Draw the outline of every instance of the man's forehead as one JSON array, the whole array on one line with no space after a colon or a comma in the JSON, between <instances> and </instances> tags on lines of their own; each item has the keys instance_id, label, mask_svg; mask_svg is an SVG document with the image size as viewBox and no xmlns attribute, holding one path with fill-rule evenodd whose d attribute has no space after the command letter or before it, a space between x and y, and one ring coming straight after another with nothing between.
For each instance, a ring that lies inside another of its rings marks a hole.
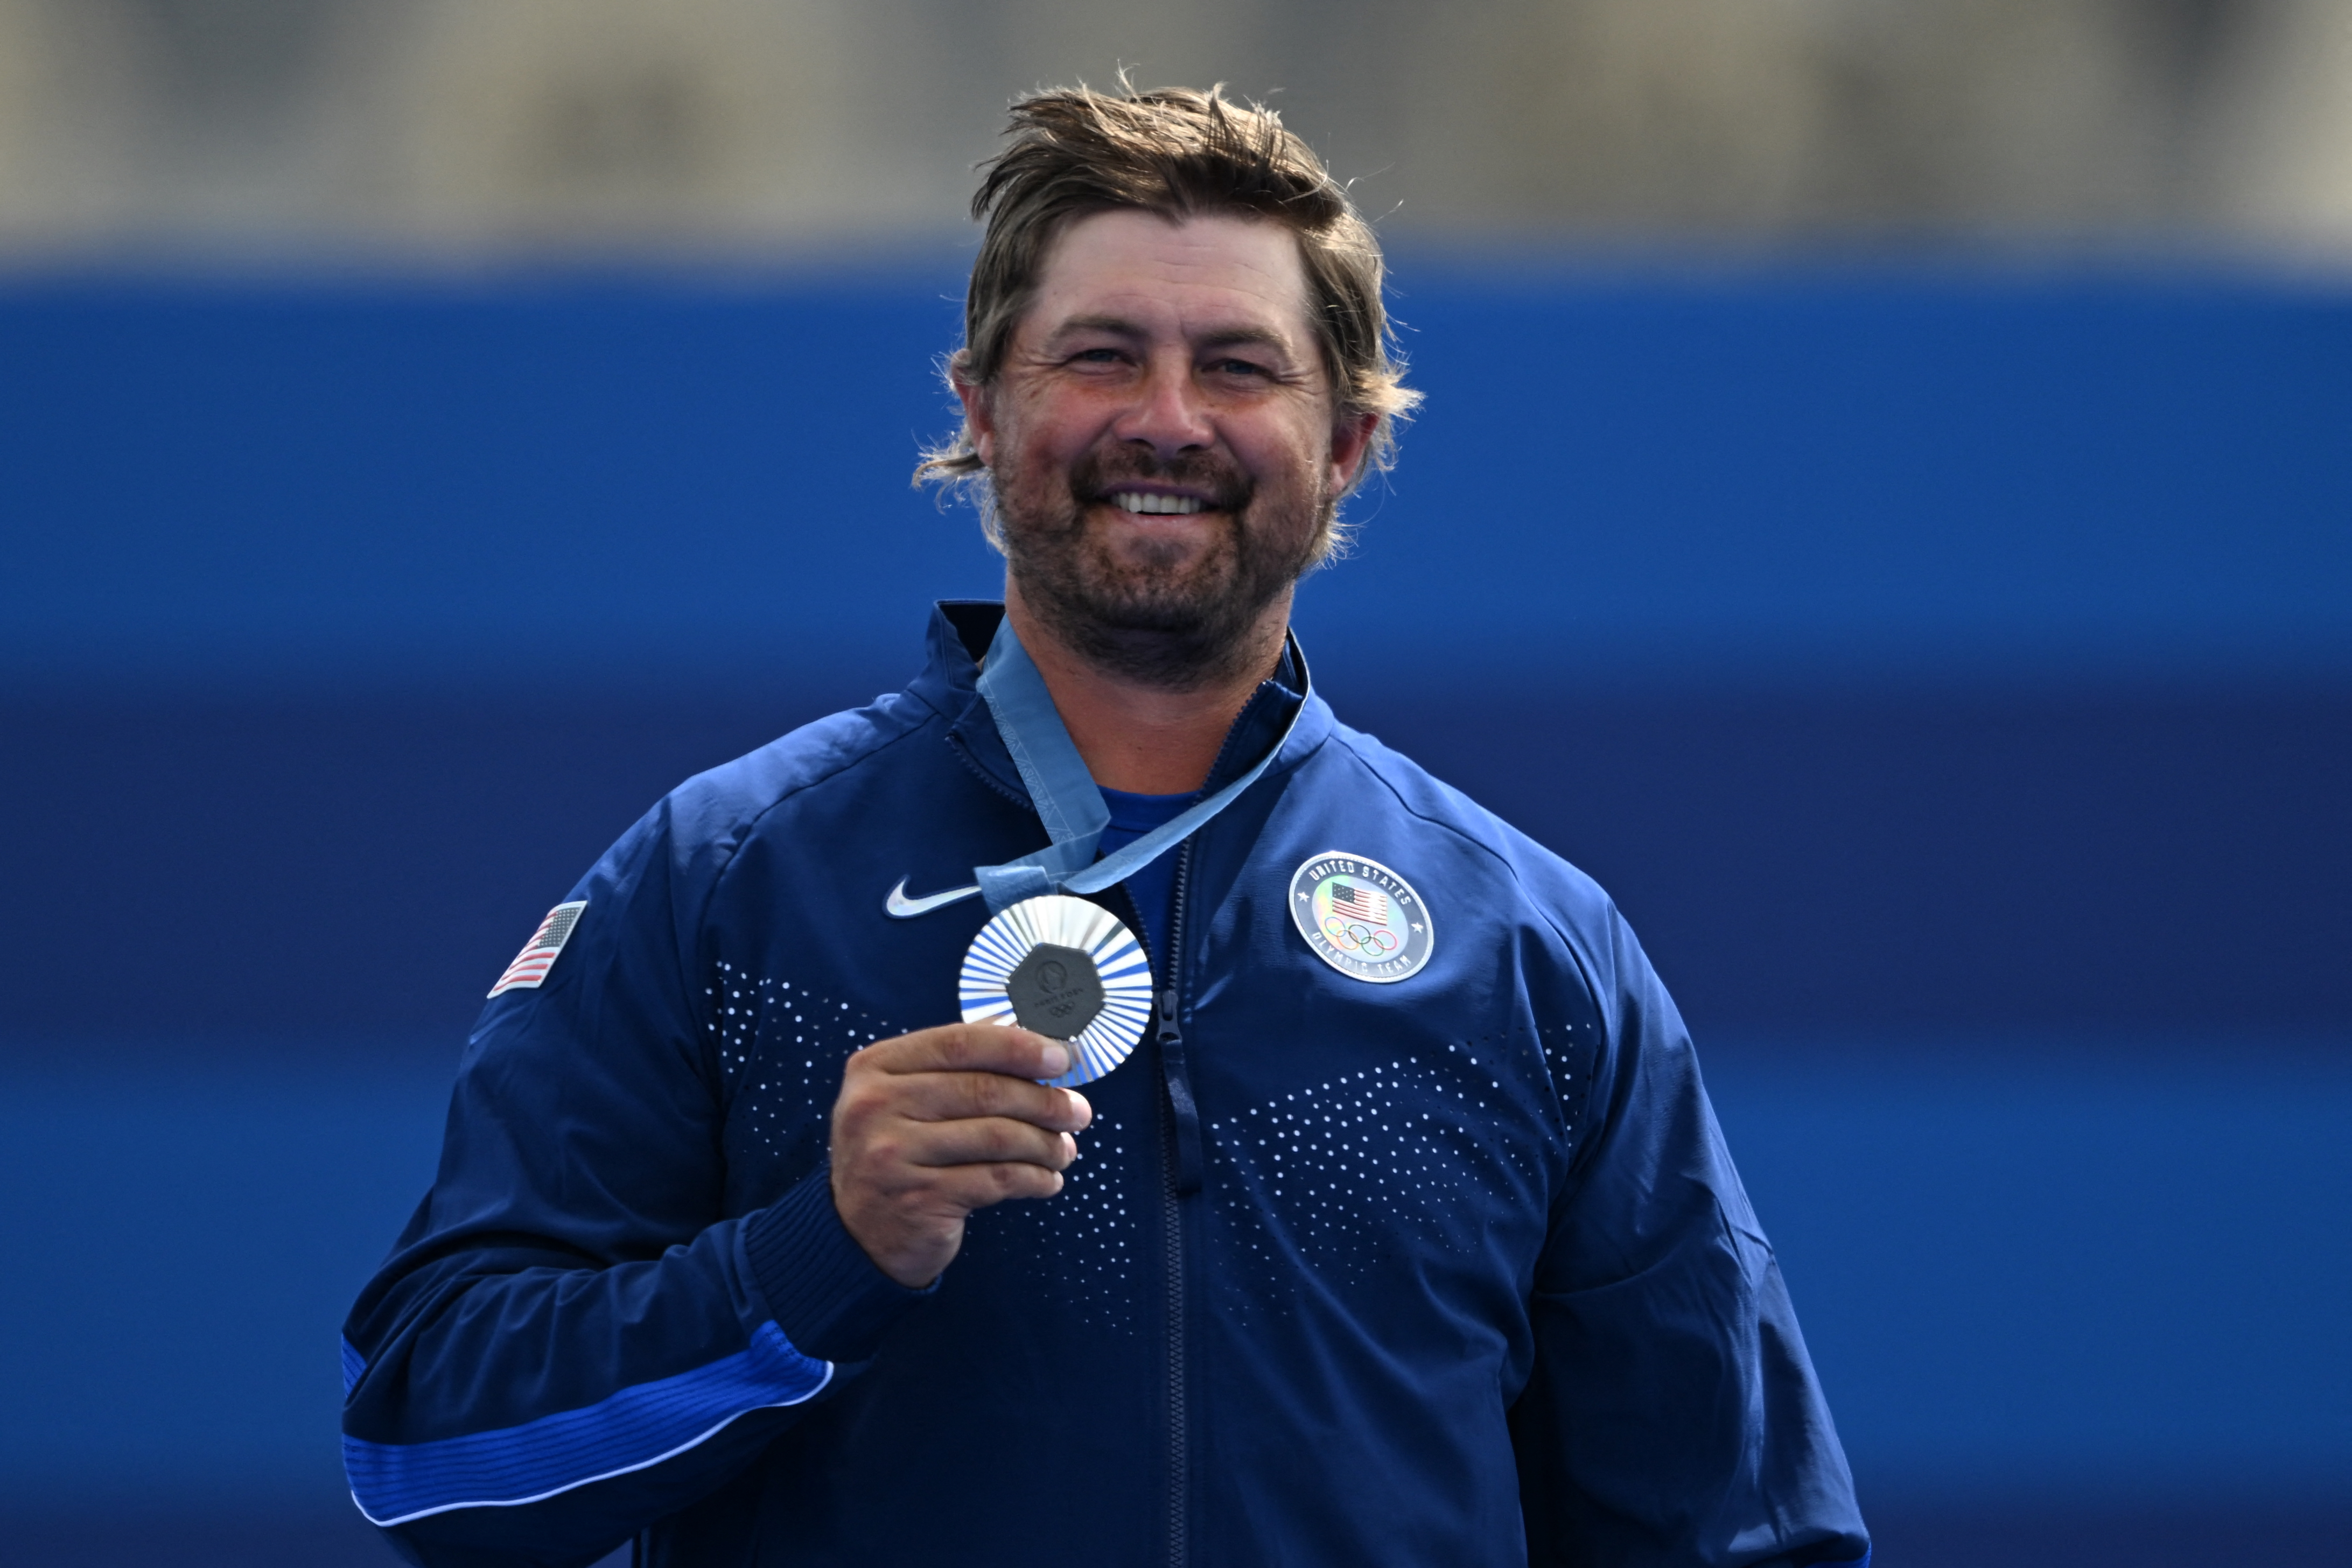
<instances>
[{"instance_id":1,"label":"man's forehead","mask_svg":"<svg viewBox=\"0 0 2352 1568\"><path fill-rule=\"evenodd\" d=\"M1140 209L1117 209L1076 219L1056 237L1045 260L1026 324L1032 331L1048 334L1072 330L1178 331L1188 336L1274 336L1302 347L1309 339L1306 275L1296 236L1279 222L1219 213L1172 219Z\"/></svg>"}]
</instances>

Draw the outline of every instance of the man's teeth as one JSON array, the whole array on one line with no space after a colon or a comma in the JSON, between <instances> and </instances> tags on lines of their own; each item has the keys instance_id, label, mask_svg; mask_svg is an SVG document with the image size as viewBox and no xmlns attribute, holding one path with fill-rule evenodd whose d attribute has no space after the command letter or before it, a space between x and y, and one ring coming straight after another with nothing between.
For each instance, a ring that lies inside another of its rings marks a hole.
<instances>
[{"instance_id":1,"label":"man's teeth","mask_svg":"<svg viewBox=\"0 0 2352 1568\"><path fill-rule=\"evenodd\" d=\"M1196 498L1161 495L1139 492L1118 492L1113 497L1116 505L1130 512L1145 514L1192 514L1203 510L1206 503Z\"/></svg>"}]
</instances>

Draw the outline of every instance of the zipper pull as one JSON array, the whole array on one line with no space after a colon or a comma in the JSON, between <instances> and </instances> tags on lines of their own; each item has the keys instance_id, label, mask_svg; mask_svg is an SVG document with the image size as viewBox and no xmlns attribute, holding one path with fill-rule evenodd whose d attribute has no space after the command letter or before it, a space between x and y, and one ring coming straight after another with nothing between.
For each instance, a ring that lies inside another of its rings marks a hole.
<instances>
[{"instance_id":1,"label":"zipper pull","mask_svg":"<svg viewBox=\"0 0 2352 1568\"><path fill-rule=\"evenodd\" d=\"M1157 1036L1164 1083L1173 1116L1177 1159L1176 1187L1180 1195L1199 1192L1203 1184L1204 1157L1198 1110L1191 1083L1183 1042L1176 1018L1177 995L1172 987L1161 994L1160 1006L1161 1022Z\"/></svg>"}]
</instances>

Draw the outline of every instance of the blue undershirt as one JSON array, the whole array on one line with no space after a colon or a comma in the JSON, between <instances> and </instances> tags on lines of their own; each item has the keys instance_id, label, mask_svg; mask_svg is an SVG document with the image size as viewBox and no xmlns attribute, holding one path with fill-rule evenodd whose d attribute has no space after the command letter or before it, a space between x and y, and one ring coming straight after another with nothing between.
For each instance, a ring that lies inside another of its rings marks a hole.
<instances>
[{"instance_id":1,"label":"blue undershirt","mask_svg":"<svg viewBox=\"0 0 2352 1568\"><path fill-rule=\"evenodd\" d=\"M1169 946L1172 916L1175 869L1181 846L1171 847L1129 878L1126 884L1146 928L1143 934L1156 976L1169 973ZM1174 817L1200 797L1199 792L1179 795L1139 795L1097 786L1111 817L1098 842L1098 857L1109 855Z\"/></svg>"}]
</instances>

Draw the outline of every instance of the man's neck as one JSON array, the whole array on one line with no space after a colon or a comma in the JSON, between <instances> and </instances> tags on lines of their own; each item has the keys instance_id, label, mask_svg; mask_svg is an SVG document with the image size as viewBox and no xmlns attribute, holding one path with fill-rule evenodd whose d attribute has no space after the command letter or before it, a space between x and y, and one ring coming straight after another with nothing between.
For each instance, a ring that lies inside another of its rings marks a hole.
<instances>
[{"instance_id":1,"label":"man's neck","mask_svg":"<svg viewBox=\"0 0 2352 1568\"><path fill-rule=\"evenodd\" d=\"M1008 581L1005 605L1015 633L1043 678L1067 731L1097 785L1137 795L1189 794L1203 786L1234 721L1261 683L1278 668L1290 604L1287 592L1264 616L1251 636L1258 647L1234 678L1185 691L1143 685L1109 675L1084 660L1055 638L1022 603L1016 584Z\"/></svg>"}]
</instances>

